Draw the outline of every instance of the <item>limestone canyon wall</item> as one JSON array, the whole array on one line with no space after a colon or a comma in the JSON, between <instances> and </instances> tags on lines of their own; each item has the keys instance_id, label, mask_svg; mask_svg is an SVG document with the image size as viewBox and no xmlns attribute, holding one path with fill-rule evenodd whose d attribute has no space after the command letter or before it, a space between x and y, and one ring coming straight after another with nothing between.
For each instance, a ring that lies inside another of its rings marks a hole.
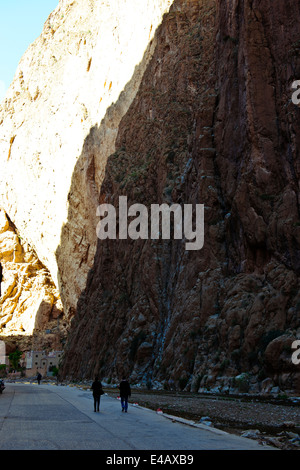
<instances>
[{"instance_id":1,"label":"limestone canyon wall","mask_svg":"<svg viewBox=\"0 0 300 470\"><path fill-rule=\"evenodd\" d=\"M51 278L49 271L39 260L34 251L22 238L17 232L15 227L4 212L0 209L0 260L3 271L3 277L1 285L0 310L0 338L6 342L7 354L13 351L17 346L23 351L33 349L37 350L52 349L61 350L67 335L68 324L65 320L60 295Z\"/></svg>"},{"instance_id":2,"label":"limestone canyon wall","mask_svg":"<svg viewBox=\"0 0 300 470\"><path fill-rule=\"evenodd\" d=\"M171 377L179 387L194 390L227 389L238 385L254 392L260 392L267 383L282 390L300 391L300 370L291 361L291 343L300 336L299 252L300 230L299 207L299 109L291 100L293 81L300 78L299 37L300 7L292 1L270 0L203 0L86 2L62 1L46 23L42 34L23 57L0 114L1 151L0 204L49 270L60 293L66 315L72 319L61 372L62 377L91 378L96 372L106 379L118 380L125 373L133 382L165 384ZM128 197L128 204L141 203L149 207L153 203L205 204L205 240L203 250L185 251L185 240L96 240L96 206L106 201L117 207L120 194Z\"/></svg>"},{"instance_id":3,"label":"limestone canyon wall","mask_svg":"<svg viewBox=\"0 0 300 470\"><path fill-rule=\"evenodd\" d=\"M66 325L75 310L78 298L85 285L88 270L92 267L96 244L96 208L98 204L98 194L103 177L106 159L115 149L114 144L119 122L135 96L145 65L151 56L155 29L171 4L171 0L143 1L118 1L110 2L61 0L57 8L47 19L41 35L30 47L20 62L10 89L0 107L0 149L1 161L0 184L0 205L31 250L35 251L36 261L48 271L47 276L52 288L59 290L60 309L62 314L61 325ZM4 276L2 301L0 305L1 331L5 338L20 335L23 349L47 347L61 349L66 333L66 327L52 337L43 333L53 327L51 322L53 302L47 303L43 297L43 282L33 281L40 287L37 291L27 286L26 291L32 302L15 302L14 293L15 283L7 284L12 268L6 262L5 245L0 247L0 261L3 261ZM102 136L93 141L91 130L95 125ZM28 265L21 258L16 269L28 271ZM42 316L39 300L36 296L43 298ZM42 317L43 328L36 328ZM34 341L30 336L34 331Z\"/></svg>"},{"instance_id":4,"label":"limestone canyon wall","mask_svg":"<svg viewBox=\"0 0 300 470\"><path fill-rule=\"evenodd\" d=\"M84 289L87 272L92 266L96 244L96 209L98 202L98 194L104 174L106 159L115 149L114 143L120 120L126 112L134 97L147 62L151 56L153 35L165 11L169 9L172 0L141 1L137 0L131 1L62 0L46 22L41 35L29 48L20 62L13 81L0 109L0 152L1 156L0 193L0 205L7 213L22 235L35 249L39 258L50 270L53 280L61 293L66 315L71 315L75 308L80 292ZM95 141L91 130L94 126L100 129Z\"/></svg>"}]
</instances>

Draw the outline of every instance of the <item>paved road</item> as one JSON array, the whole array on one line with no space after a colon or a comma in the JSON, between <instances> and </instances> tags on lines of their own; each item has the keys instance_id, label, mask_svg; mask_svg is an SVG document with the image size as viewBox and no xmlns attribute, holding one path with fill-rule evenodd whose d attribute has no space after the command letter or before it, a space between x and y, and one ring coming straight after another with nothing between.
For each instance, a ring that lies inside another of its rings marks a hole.
<instances>
[{"instance_id":1,"label":"paved road","mask_svg":"<svg viewBox=\"0 0 300 470\"><path fill-rule=\"evenodd\" d=\"M174 421L145 408L130 406L127 414L121 412L120 402L114 398L105 395L101 397L100 413L94 413L91 392L72 387L41 384L13 384L7 383L5 391L0 396L0 450L111 450L115 451L134 450L226 450L250 450L267 449L251 440L235 436L216 430L196 428Z\"/></svg>"}]
</instances>

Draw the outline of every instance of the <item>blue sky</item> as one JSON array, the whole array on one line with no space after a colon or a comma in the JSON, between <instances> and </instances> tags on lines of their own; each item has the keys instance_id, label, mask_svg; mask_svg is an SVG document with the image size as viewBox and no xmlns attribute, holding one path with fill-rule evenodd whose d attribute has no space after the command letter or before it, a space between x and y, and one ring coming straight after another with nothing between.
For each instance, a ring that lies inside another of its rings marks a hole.
<instances>
[{"instance_id":1,"label":"blue sky","mask_svg":"<svg viewBox=\"0 0 300 470\"><path fill-rule=\"evenodd\" d=\"M44 23L51 12L57 7L59 0L0 0L0 101L1 101L14 76L18 63L30 44L41 34Z\"/></svg>"}]
</instances>

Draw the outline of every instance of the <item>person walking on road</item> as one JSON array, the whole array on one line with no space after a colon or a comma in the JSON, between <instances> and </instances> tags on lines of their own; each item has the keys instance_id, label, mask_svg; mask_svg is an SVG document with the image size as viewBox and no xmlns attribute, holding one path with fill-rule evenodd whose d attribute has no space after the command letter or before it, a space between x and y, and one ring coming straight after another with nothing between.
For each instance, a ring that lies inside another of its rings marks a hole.
<instances>
[{"instance_id":1,"label":"person walking on road","mask_svg":"<svg viewBox=\"0 0 300 470\"><path fill-rule=\"evenodd\" d=\"M126 379L127 378L123 377L119 387L120 391L120 395L121 401L122 412L126 412L127 414L128 406L128 400L131 395L131 390L130 385Z\"/></svg>"},{"instance_id":2,"label":"person walking on road","mask_svg":"<svg viewBox=\"0 0 300 470\"><path fill-rule=\"evenodd\" d=\"M42 378L42 376L39 372L37 375L37 379L39 386Z\"/></svg>"},{"instance_id":3,"label":"person walking on road","mask_svg":"<svg viewBox=\"0 0 300 470\"><path fill-rule=\"evenodd\" d=\"M101 382L100 382L98 377L95 377L95 380L92 385L93 394L94 402L94 412L98 411L99 413L100 409L100 398L104 393L103 391Z\"/></svg>"}]
</instances>

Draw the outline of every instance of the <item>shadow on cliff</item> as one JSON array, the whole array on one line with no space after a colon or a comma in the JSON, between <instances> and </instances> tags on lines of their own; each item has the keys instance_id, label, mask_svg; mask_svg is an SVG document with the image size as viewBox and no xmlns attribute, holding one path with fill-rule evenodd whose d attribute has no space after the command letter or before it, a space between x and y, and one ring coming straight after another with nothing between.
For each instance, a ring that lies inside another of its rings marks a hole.
<instances>
[{"instance_id":1,"label":"shadow on cliff","mask_svg":"<svg viewBox=\"0 0 300 470\"><path fill-rule=\"evenodd\" d=\"M44 350L50 351L55 350L62 350L65 342L65 329L66 325L63 319L63 312L59 311L56 306L44 300L42 300L37 310L35 315L33 331L30 335L23 334L16 335L0 336L0 340L5 342L6 350L6 355L8 355L16 350L17 348L22 351L35 350L39 351Z\"/></svg>"},{"instance_id":2,"label":"shadow on cliff","mask_svg":"<svg viewBox=\"0 0 300 470\"><path fill-rule=\"evenodd\" d=\"M299 282L297 277L279 305L278 317L274 319L272 301L278 286L269 281L266 266L275 277L271 261L289 271L299 266L298 243L291 237L288 252L292 261L286 260L286 239L275 234L274 247L268 247L265 227L260 238L251 217L257 212L256 220L272 221L269 214L278 212L285 183L293 185L295 178L281 175L283 165L274 165L270 187L256 181L257 162L253 162L255 145L248 131L252 124L247 114L248 102L241 103L241 90L250 88L242 59L238 69L237 40L231 41L223 28L219 33L219 48L216 53L214 11L205 11L211 2L195 2L198 6L194 12L188 9L177 16L167 15L156 33L157 41L154 59L149 61L134 100L129 102L116 127L113 126L115 115L126 96L126 88L118 102L109 108L100 126L93 127L84 142L81 155L74 170L69 196L68 222L63 229L57 254L62 298L71 307L67 315L73 317L61 375L77 378L90 378L96 373L107 378L129 376L133 382L148 383L176 378L180 387L185 388L188 382L198 390L201 378L223 372L228 363L236 375L241 372L262 368L260 344L265 332L275 329L283 333L289 324L296 322L292 309L288 310L291 320L287 317L285 305L294 305ZM149 206L154 203L200 203L206 205L205 246L203 252L186 252L183 240L96 240L96 227L99 219L96 215L96 207L105 200L117 209L119 195L127 195L129 206L136 202ZM288 153L288 142L274 124L270 132L270 142L280 140L280 146L268 149L267 155L270 161L283 161ZM117 145L101 159L101 147L112 132ZM253 93L252 100L264 124L269 120L269 114ZM249 326L255 308L259 314L261 330L254 336ZM260 66L264 66L264 55L256 50ZM228 65L230 72L229 85L223 68ZM228 93L227 99L220 100L219 89ZM67 282L70 272L74 272L74 283ZM269 311L265 310L266 300L270 301ZM252 50L252 42L242 47ZM251 205L243 204L251 195ZM217 359L211 359L217 351L221 352ZM258 66L255 62L252 66L253 75ZM238 337L230 336L234 327ZM299 221L296 213L294 232ZM164 26L166 35L159 36ZM266 298L265 285L270 287ZM258 134L263 143L266 136ZM238 76L239 88L234 84ZM282 121L287 120L283 110Z\"/></svg>"},{"instance_id":3,"label":"shadow on cliff","mask_svg":"<svg viewBox=\"0 0 300 470\"><path fill-rule=\"evenodd\" d=\"M126 240L101 242L97 239L96 230L99 219L96 215L97 206L105 200L114 199L114 194L106 194L107 188L113 177L110 163L108 171L107 165L117 150L115 143L120 123L131 107L156 48L157 37L166 18L180 1L175 0L155 32L153 40L148 44L141 62L135 66L134 74L119 96L118 100L109 107L100 125L93 126L84 141L81 154L74 168L68 198L68 218L61 231L60 243L56 251L57 263L59 267L58 280L60 293L64 304L67 308L67 318L71 320L70 333L73 339L77 324L80 331L85 331L81 321L89 324L87 333L79 334L77 345L64 364L62 374L68 374L71 366L73 374L79 376L93 375L95 371L99 371L108 358L101 353L107 344L102 344L103 348L97 350L97 344L105 338L105 330L114 328L113 341L117 340L127 324L129 311L132 307L130 288L127 281L130 277L123 270L125 261L125 270L129 269L130 263L131 243ZM83 313L82 307L91 295L99 306L114 299L117 306L115 318L119 318L118 325L113 327L110 321L110 312L106 312L103 319L100 306L98 318L94 313L90 315ZM112 267L112 260L119 258L122 263L119 285L113 285L112 269L118 270L117 266ZM100 258L102 268L99 280L97 267ZM137 241L142 250L143 242ZM104 325L100 327L101 333L99 332L99 321ZM70 272L73 281L70 286ZM132 359L134 355L132 345L131 349ZM132 342L137 345L136 337ZM96 282L94 275L97 269ZM138 338L140 343L143 335Z\"/></svg>"},{"instance_id":4,"label":"shadow on cliff","mask_svg":"<svg viewBox=\"0 0 300 470\"><path fill-rule=\"evenodd\" d=\"M211 168L213 140L212 132L208 132L203 141L203 159L199 158L196 127L199 123L207 129L211 129L216 103L214 61L210 60L214 53L214 4L209 2L201 4L191 2L182 12L182 0L176 0L155 34L156 46L152 53L154 59L149 60L134 100L123 114L118 126L114 150L99 167L100 146L111 130L112 117L118 108L118 102L108 109L100 127L94 126L85 140L81 155L74 170L69 196L68 222L63 228L57 258L60 269L60 288L63 299L70 305L71 290L79 300L68 312L69 317L73 317L61 375L79 378L90 377L98 373L103 377L130 376L134 380L150 384L160 375L168 378L192 373L197 352L196 345L183 347L183 337L189 335L188 331L198 331L203 320L198 316L191 319L193 309L188 305L201 302L201 294L195 288L198 273L206 272L215 255L226 264L223 253L207 242L205 253L186 251L185 239L153 240L96 240L96 226L100 219L96 215L96 207L103 202L111 203L118 211L119 195L128 196L128 206L138 202L150 208L151 204L211 204L207 181L199 187L198 182L206 164ZM203 309L214 311L218 301L216 289L219 281L217 275L207 288L211 292L209 302L203 303ZM211 221L222 220L224 208L218 199L210 214ZM72 286L67 286L65 273L73 271L79 275ZM88 279L84 285L80 285L80 273L85 273ZM210 20L202 23L199 18L206 18L210 12ZM204 49L209 56L199 60ZM120 103L126 96L126 88L120 97ZM207 101L203 99L210 91L212 97ZM135 76L126 87L136 83ZM175 362L179 370L173 372ZM182 347L184 352L176 356ZM150 44L144 58L149 54ZM220 185L215 176L215 185ZM97 247L93 254L93 244Z\"/></svg>"},{"instance_id":5,"label":"shadow on cliff","mask_svg":"<svg viewBox=\"0 0 300 470\"><path fill-rule=\"evenodd\" d=\"M214 3L190 2L183 12L183 0L177 0L156 32L153 58L149 60L136 94L120 120L116 134L116 146L99 168L100 148L105 136L112 130L112 117L118 108L118 102L109 109L100 127L94 126L85 140L81 155L74 170L69 196L69 208L68 221L62 231L57 257L60 268L60 289L64 300L72 299L71 290L66 281L65 272L83 273L86 268L87 281L82 286L76 278L71 288L79 302L67 312L72 319L61 375L79 378L92 377L97 374L105 378L130 376L132 380L150 384L160 375L164 378L192 372L196 353L195 345L183 347L183 336L189 336L189 330L199 329L200 316L191 319L193 310L188 303L199 303L199 292L194 287L199 272L207 272L211 258L219 254L208 242L205 253L185 250L185 238L179 239L96 240L96 227L100 219L96 215L96 207L103 202L111 203L118 212L119 196L128 196L128 207L135 203L143 204L148 208L153 204L191 204L210 203L206 184L199 187L195 184L202 172L195 128L199 123L211 129L216 98L214 93L215 79L214 61L208 60L204 68L199 58L204 49L210 57L214 52ZM212 133L208 132L205 141L205 156L202 161L211 163ZM221 220L223 214L221 204L216 204L210 215L212 220ZM208 287L211 291L209 307L217 303L216 294L217 279ZM203 99L210 91L211 97L207 106ZM210 21L200 22L199 17L207 18L209 12ZM200 69L204 71L203 80L199 80ZM171 217L171 234L174 227L174 221ZM126 94L126 90L120 96L121 103ZM126 88L137 81L134 77ZM173 373L175 362L179 370ZM178 354L181 346L185 352ZM66 258L70 260L68 268L66 262Z\"/></svg>"},{"instance_id":6,"label":"shadow on cliff","mask_svg":"<svg viewBox=\"0 0 300 470\"><path fill-rule=\"evenodd\" d=\"M33 335L40 331L47 331L49 335L50 333L55 331L59 331L60 326L65 326L64 318L63 316L63 312L58 309L55 304L52 304L44 300L42 300L36 313L34 327L33 331Z\"/></svg>"}]
</instances>

